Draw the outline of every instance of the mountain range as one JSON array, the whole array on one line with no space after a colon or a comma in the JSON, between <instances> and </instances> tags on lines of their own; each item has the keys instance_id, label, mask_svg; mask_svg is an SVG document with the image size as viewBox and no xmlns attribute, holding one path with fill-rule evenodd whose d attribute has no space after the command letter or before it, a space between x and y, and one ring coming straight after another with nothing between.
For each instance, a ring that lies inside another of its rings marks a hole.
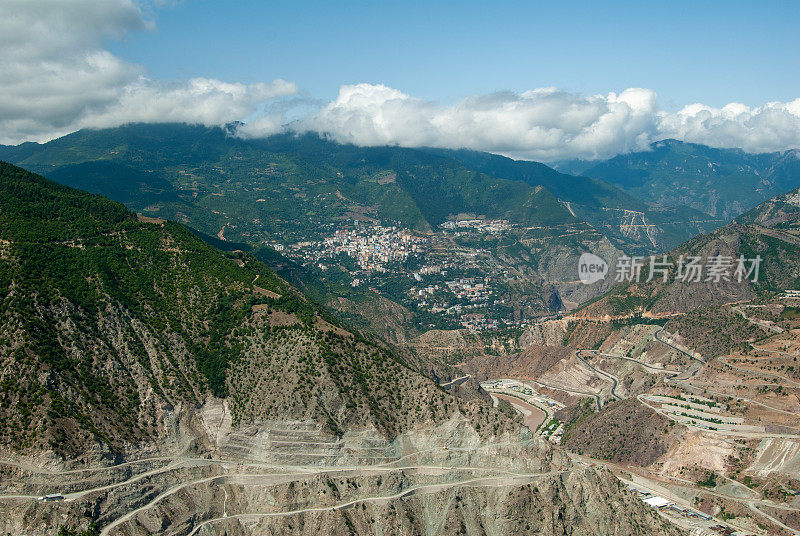
<instances>
[{"instance_id":1,"label":"mountain range","mask_svg":"<svg viewBox=\"0 0 800 536\"><path fill-rule=\"evenodd\" d=\"M642 504L608 472L581 467L542 441L522 432L506 404L494 407L481 395L447 391L412 368L388 348L347 327L245 252L225 253L214 248L177 223L136 214L108 199L60 185L9 164L0 163L0 318L2 485L0 492L0 528L9 533L64 534L195 533L208 526L235 533L371 534L377 521L385 534L595 534L679 534L678 530Z\"/></svg>"},{"instance_id":2,"label":"mountain range","mask_svg":"<svg viewBox=\"0 0 800 536\"><path fill-rule=\"evenodd\" d=\"M577 282L577 259L588 250L614 258L622 253L647 254L668 249L698 234L723 225L726 221L685 205L647 203L606 180L562 174L544 165L480 152L389 147L365 148L331 142L314 135L281 135L263 139L244 139L236 135L237 124L219 128L171 124L134 124L112 129L80 131L44 144L28 143L17 146L0 146L0 158L44 175L60 183L110 197L144 216L179 221L222 249L247 249L315 298L361 326L367 326L392 339L406 339L430 327L453 327L464 323L419 308L409 281L380 277L369 285L378 289L381 299L376 302L374 292L355 286L357 275L343 278L312 263L276 251L324 241L340 229L359 224L394 226L453 242L439 251L462 251L471 256L489 256L459 277L495 278L504 286L503 306L490 313L490 318L510 326L527 316L548 315L597 296L609 288L608 283L586 287ZM510 227L501 238L473 234L452 238L442 234L443 224L472 219L506 221ZM390 308L401 321L385 326ZM459 303L451 300L437 308L447 309ZM443 261L432 257L428 263L438 267Z\"/></svg>"},{"instance_id":3,"label":"mountain range","mask_svg":"<svg viewBox=\"0 0 800 536\"><path fill-rule=\"evenodd\" d=\"M451 217L466 213L506 219L527 226L579 224L581 210L593 215L589 218L616 240L634 247L653 247L646 233L633 233L619 228L619 218L601 214L604 208L642 213L648 206L603 181L566 176L538 163L517 162L483 153L420 150L387 147L367 148L336 144L312 135L284 135L249 141L232 135L232 130L181 125L132 125L109 130L81 131L47 143L0 147L0 157L69 185L107 195L141 212L178 219L212 236L225 226L229 240L254 243L279 236L285 241L309 239L319 232L319 227L344 218L388 220L417 231L429 231ZM686 238L684 230L677 235L665 229L669 242Z\"/></svg>"},{"instance_id":4,"label":"mountain range","mask_svg":"<svg viewBox=\"0 0 800 536\"><path fill-rule=\"evenodd\" d=\"M747 347L761 331L782 322L775 352L790 356L792 308L773 303L787 290L800 287L800 187L762 201L763 192L725 190L732 222L702 203L690 207L670 195L700 185L677 172L668 183L657 171L682 154L714 156L718 172L751 162L734 185L750 184L756 163L772 162L765 189L792 185L792 155L745 155L666 141L626 163L597 163L582 176L565 175L546 166L473 151L340 145L314 136L281 136L249 141L226 129L172 125L134 125L102 131L82 131L48 143L0 148L0 155L50 177L0 162L0 385L0 435L3 439L0 531L45 534L54 527L88 527L88 534L193 533L222 526L229 533L369 534L377 520L391 534L678 534L677 529L614 479L652 478L649 467L666 463L663 478L701 477L704 466L677 461L672 449L692 449L694 421L677 425L642 396L718 404L680 390L706 389L731 370L723 357L717 369L702 359ZM681 282L679 260L720 258L760 260L758 275ZM604 281L589 287L576 281L574 260L582 252L598 253L613 267ZM361 241L358 255L406 254L364 267L362 257L321 254L344 237ZM613 266L630 255L643 262L639 281L615 281ZM489 380L499 375L536 383L500 398ZM636 187L619 178L639 165L653 174ZM747 426L759 433L793 437L789 425ZM424 309L418 300L446 300L447 291L460 292L450 306ZM732 502L716 510L697 494L694 506L725 518ZM668 264L649 281L648 254ZM771 320L754 320L737 305L746 302ZM658 183L670 196L644 202ZM522 410L513 397L552 408ZM559 318L529 323L530 315L555 313ZM551 445L558 429L570 454ZM528 425L533 410L544 414L538 426ZM777 517L766 517L766 527L785 527ZM634 478L617 464L645 472ZM458 330L456 318L475 323ZM486 319L510 319L494 327ZM760 446L754 460L769 455Z\"/></svg>"},{"instance_id":5,"label":"mountain range","mask_svg":"<svg viewBox=\"0 0 800 536\"><path fill-rule=\"evenodd\" d=\"M745 212L757 204L797 187L800 174L800 151L794 150L771 153L751 154L738 149L721 149L669 139L653 143L648 150L620 155L600 163L585 162L579 165L573 162L568 168L589 176L602 179L635 196L652 201L666 207L687 206L714 217L729 220Z\"/></svg>"}]
</instances>

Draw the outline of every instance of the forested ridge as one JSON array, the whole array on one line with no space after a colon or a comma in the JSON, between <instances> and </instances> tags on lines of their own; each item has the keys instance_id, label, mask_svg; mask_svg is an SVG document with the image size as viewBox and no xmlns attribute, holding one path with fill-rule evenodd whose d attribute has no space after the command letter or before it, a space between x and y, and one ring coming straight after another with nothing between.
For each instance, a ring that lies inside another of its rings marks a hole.
<instances>
[{"instance_id":1,"label":"forested ridge","mask_svg":"<svg viewBox=\"0 0 800 536\"><path fill-rule=\"evenodd\" d=\"M404 364L387 349L370 342L342 324L247 253L217 251L178 223L142 218L106 198L67 188L3 162L0 166L0 315L3 336L0 340L1 436L14 450L44 445L58 451L78 451L95 441L119 449L125 443L167 433L163 416L181 404L200 405L209 394L229 398L236 422L243 423L271 417L311 418L323 422L332 432L370 423L389 436L415 420L442 419L458 408L458 402Z\"/></svg>"}]
</instances>

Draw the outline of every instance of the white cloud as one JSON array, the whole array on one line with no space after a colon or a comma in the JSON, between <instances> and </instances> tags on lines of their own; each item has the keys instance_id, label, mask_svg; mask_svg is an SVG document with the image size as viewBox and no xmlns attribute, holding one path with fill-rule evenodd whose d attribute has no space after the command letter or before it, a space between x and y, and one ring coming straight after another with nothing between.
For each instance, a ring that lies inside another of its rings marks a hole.
<instances>
[{"instance_id":1,"label":"white cloud","mask_svg":"<svg viewBox=\"0 0 800 536\"><path fill-rule=\"evenodd\" d=\"M646 89L630 88L621 93L584 97L551 88L541 88L522 93L504 92L470 97L450 106L443 106L411 97L397 90L381 85L360 84L343 86L336 100L293 125L294 129L320 132L339 141L363 145L394 144L404 146L467 147L534 159L547 160L575 156L593 158L644 148L657 132L658 111L655 92Z\"/></svg>"},{"instance_id":2,"label":"white cloud","mask_svg":"<svg viewBox=\"0 0 800 536\"><path fill-rule=\"evenodd\" d=\"M182 82L166 82L148 78L143 67L131 64L111 54L103 47L105 39L121 39L130 33L154 28L154 23L146 19L138 5L129 0L2 0L0 6L0 143L15 143L25 140L45 140L85 127L106 127L134 121L177 121L208 124L219 124L244 118L260 110L268 100L298 92L294 84L279 79L270 83L232 84L213 79L198 78Z\"/></svg>"},{"instance_id":3,"label":"white cloud","mask_svg":"<svg viewBox=\"0 0 800 536\"><path fill-rule=\"evenodd\" d=\"M295 84L278 79L268 84L262 83L246 84L228 83L215 79L197 78L181 83L160 82L141 77L123 88L114 103L97 112L90 112L78 121L78 126L102 128L115 126L125 122L184 122L217 125L247 117L263 103L275 98L295 94L297 90ZM273 133L280 131L280 119L265 115L257 121L266 127L267 123L271 123L271 129L264 128L264 132Z\"/></svg>"},{"instance_id":4,"label":"white cloud","mask_svg":"<svg viewBox=\"0 0 800 536\"><path fill-rule=\"evenodd\" d=\"M696 103L670 114L659 107L654 90L630 87L622 92L585 96L545 87L519 93L508 91L472 96L448 106L424 100L380 84L343 85L336 100L311 107L309 100L291 101L282 98L299 92L295 84L278 79L268 83L239 84L206 77L184 81L162 81L148 76L145 67L129 63L106 50L107 39L122 39L134 32L155 30L155 24L141 11L173 0L0 0L0 143L16 143L26 140L42 141L85 127L109 127L132 121L152 122L175 121L214 125L236 120L248 121L239 131L244 137L264 136L285 130L286 117L303 117L287 127L291 130L320 132L338 141L366 145L428 146L485 150L528 159L550 161L567 158L595 159L647 148L651 142L668 137L720 147L738 147L754 152L800 147L800 98L788 103L774 102L753 108L735 102L719 109Z\"/></svg>"},{"instance_id":5,"label":"white cloud","mask_svg":"<svg viewBox=\"0 0 800 536\"><path fill-rule=\"evenodd\" d=\"M740 147L750 151L773 151L800 146L800 99L790 103L772 103L752 109L740 104L730 104L719 110L701 105L689 106L671 115L658 108L656 92L648 89L630 88L616 94L582 96L550 88L541 88L522 93L504 92L467 98L453 105L444 106L414 98L384 85L359 84L342 86L337 99L291 126L298 131L317 131L338 141L364 145L430 146L456 148L463 147L500 153L522 158L550 161L567 158L598 159L630 151L646 149L651 142L669 137L721 147Z\"/></svg>"},{"instance_id":6,"label":"white cloud","mask_svg":"<svg viewBox=\"0 0 800 536\"><path fill-rule=\"evenodd\" d=\"M770 102L760 107L752 108L739 103L732 103L720 108L714 108L700 104L688 105L675 114L664 115L660 123L660 132L662 136L719 147L737 147L749 152L767 152L800 147L800 98L788 103Z\"/></svg>"}]
</instances>

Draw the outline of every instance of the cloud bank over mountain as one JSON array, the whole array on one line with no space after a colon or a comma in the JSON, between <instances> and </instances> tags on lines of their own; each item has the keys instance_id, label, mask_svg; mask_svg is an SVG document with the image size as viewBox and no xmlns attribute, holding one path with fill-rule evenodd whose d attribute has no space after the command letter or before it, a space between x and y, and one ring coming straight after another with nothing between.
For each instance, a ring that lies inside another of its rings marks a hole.
<instances>
[{"instance_id":1,"label":"cloud bank over mountain","mask_svg":"<svg viewBox=\"0 0 800 536\"><path fill-rule=\"evenodd\" d=\"M667 113L658 107L656 93L651 89L629 88L619 93L583 96L551 88L541 88L521 93L505 92L470 97L448 106L427 102L382 85L359 84L342 86L337 99L291 126L299 130L320 132L338 141L364 145L394 144L404 146L463 147L501 153L521 158L550 161L567 158L595 159L647 148L650 143L659 139L672 138L719 147L738 147L750 152L776 151L800 146L800 99L787 103L774 102L753 109L735 102L719 109L695 103L675 113Z\"/></svg>"},{"instance_id":2,"label":"cloud bank over mountain","mask_svg":"<svg viewBox=\"0 0 800 536\"><path fill-rule=\"evenodd\" d=\"M295 85L279 79L269 83L239 84L208 78L196 78L184 81L163 81L149 78L144 67L127 62L109 52L103 45L109 39L122 39L132 32L154 30L155 26L131 0L109 0L101 2L89 0L4 0L0 5L0 143L15 143L27 140L42 141L85 127L107 127L135 121L172 121L211 124L219 124L251 115L266 101L298 92Z\"/></svg>"},{"instance_id":3,"label":"cloud bank over mountain","mask_svg":"<svg viewBox=\"0 0 800 536\"><path fill-rule=\"evenodd\" d=\"M790 102L771 102L759 107L752 108L739 103L732 103L718 109L700 104L693 104L685 107L675 114L663 114L659 126L659 133L661 138L672 138L719 147L737 147L749 152L768 152L800 147L800 97Z\"/></svg>"},{"instance_id":4,"label":"cloud bank over mountain","mask_svg":"<svg viewBox=\"0 0 800 536\"><path fill-rule=\"evenodd\" d=\"M153 79L143 66L130 63L107 51L107 40L122 39L134 32L155 31L155 25L132 0L36 0L5 0L0 6L0 143L47 140L81 128L111 127L128 122L184 122L217 125L244 119L241 136L264 136L283 131L318 132L338 141L364 145L428 146L485 150L520 158L549 161L571 158L597 159L646 148L654 140L672 138L719 147L738 147L754 153L800 147L800 98L790 102L773 102L752 108L736 102L719 108L694 103L672 114L660 108L655 90L639 88L588 96L546 87L518 93L507 91L471 96L453 104L432 103L384 85L366 83L342 86L335 101L315 105L300 97L303 116L288 123L288 117L298 117L285 98L301 93L296 84L280 79L259 83L231 83L212 78L195 78L181 81Z\"/></svg>"},{"instance_id":5,"label":"cloud bank over mountain","mask_svg":"<svg viewBox=\"0 0 800 536\"><path fill-rule=\"evenodd\" d=\"M293 128L320 132L339 141L363 145L395 144L405 146L464 147L502 153L530 159L547 160L577 156L595 158L645 147L658 133L658 111L655 92L646 89L630 88L618 94L598 95L585 97L551 88L539 88L519 94L507 91L470 97L449 106L439 105L411 97L397 90L380 85L361 84L342 87L336 100L295 124Z\"/></svg>"}]
</instances>

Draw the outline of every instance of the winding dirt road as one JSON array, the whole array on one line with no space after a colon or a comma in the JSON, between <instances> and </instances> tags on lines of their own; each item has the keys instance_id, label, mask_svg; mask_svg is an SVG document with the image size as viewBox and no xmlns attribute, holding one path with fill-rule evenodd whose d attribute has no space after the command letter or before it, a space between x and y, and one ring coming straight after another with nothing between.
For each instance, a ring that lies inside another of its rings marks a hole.
<instances>
[{"instance_id":1,"label":"winding dirt road","mask_svg":"<svg viewBox=\"0 0 800 536\"><path fill-rule=\"evenodd\" d=\"M455 487L502 487L515 486L532 482L539 478L556 475L564 471L553 471L546 473L520 474L512 477L487 477L477 478L461 481L435 484L415 485L392 495L367 497L355 499L334 505L322 507L311 507L286 511L240 514L209 519L198 524L188 536L194 536L199 530L207 525L230 519L242 519L257 520L266 518L283 517L307 513L331 511L346 509L359 504L370 502L384 502L409 497L416 494L433 493ZM108 534L101 531L101 536Z\"/></svg>"}]
</instances>

